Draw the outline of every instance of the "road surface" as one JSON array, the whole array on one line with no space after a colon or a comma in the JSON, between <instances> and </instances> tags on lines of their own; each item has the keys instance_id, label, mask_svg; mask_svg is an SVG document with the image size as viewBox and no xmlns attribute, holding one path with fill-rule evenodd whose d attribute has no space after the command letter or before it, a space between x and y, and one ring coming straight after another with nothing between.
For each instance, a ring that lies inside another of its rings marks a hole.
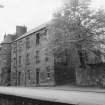
<instances>
[{"instance_id":1,"label":"road surface","mask_svg":"<svg viewBox=\"0 0 105 105\"><path fill-rule=\"evenodd\" d=\"M0 94L3 94L16 96L29 98L34 99L49 101L58 102L66 103L70 104L83 105L105 105L105 93L101 93L89 92L73 91L58 90L57 88L57 90L53 89L55 90L48 88L50 89L38 88L27 88L11 87L0 87Z\"/></svg>"}]
</instances>

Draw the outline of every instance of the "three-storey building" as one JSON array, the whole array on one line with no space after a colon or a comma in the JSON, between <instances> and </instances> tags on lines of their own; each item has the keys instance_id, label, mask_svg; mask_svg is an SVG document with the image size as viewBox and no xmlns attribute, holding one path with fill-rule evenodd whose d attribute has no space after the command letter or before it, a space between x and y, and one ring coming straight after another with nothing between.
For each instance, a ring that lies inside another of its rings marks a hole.
<instances>
[{"instance_id":1,"label":"three-storey building","mask_svg":"<svg viewBox=\"0 0 105 105\"><path fill-rule=\"evenodd\" d=\"M18 86L40 86L53 85L55 84L54 77L54 60L53 56L48 53L47 53L46 49L47 43L47 25L43 25L30 31L26 33L19 37L11 43L11 85Z\"/></svg>"}]
</instances>

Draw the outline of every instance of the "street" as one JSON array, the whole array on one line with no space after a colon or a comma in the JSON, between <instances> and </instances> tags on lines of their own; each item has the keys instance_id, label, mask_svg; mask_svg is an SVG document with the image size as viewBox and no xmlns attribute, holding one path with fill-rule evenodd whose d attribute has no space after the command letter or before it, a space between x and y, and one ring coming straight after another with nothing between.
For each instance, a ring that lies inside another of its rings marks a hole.
<instances>
[{"instance_id":1,"label":"street","mask_svg":"<svg viewBox=\"0 0 105 105\"><path fill-rule=\"evenodd\" d=\"M70 104L87 105L105 105L105 93L101 93L89 92L71 91L59 90L53 89L55 90L48 88L50 89L36 88L22 88L16 87L18 88L14 87L0 87L0 94L4 94L9 95L22 97L27 98L33 99L46 101L57 102Z\"/></svg>"}]
</instances>

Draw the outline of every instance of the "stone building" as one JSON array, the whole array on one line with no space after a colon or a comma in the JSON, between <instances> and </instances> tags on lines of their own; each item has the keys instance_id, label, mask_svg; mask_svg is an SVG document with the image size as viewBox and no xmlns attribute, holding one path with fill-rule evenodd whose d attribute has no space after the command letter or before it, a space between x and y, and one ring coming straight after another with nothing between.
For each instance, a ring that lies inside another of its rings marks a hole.
<instances>
[{"instance_id":1,"label":"stone building","mask_svg":"<svg viewBox=\"0 0 105 105\"><path fill-rule=\"evenodd\" d=\"M22 32L17 30L15 34L12 34L4 35L4 39L3 42L0 43L0 85L7 86L8 86L12 83L10 82L11 80L11 42L17 38L18 37L17 34L22 34L20 33ZM20 31L21 29L24 30L22 29L26 30L26 27L22 26L17 26L20 27ZM22 33L23 35L23 32Z\"/></svg>"},{"instance_id":2,"label":"stone building","mask_svg":"<svg viewBox=\"0 0 105 105\"><path fill-rule=\"evenodd\" d=\"M47 25L43 25L30 31L22 35L15 40L11 43L11 85L14 86L46 86L50 85L50 86L55 84L54 77L54 61L53 56L47 53L46 49L47 41Z\"/></svg>"},{"instance_id":3,"label":"stone building","mask_svg":"<svg viewBox=\"0 0 105 105\"><path fill-rule=\"evenodd\" d=\"M0 85L6 86L10 85L10 79L11 65L11 46L10 42L12 37L10 36L12 35L8 35L8 36L4 38L4 40L0 45Z\"/></svg>"},{"instance_id":4,"label":"stone building","mask_svg":"<svg viewBox=\"0 0 105 105\"><path fill-rule=\"evenodd\" d=\"M46 49L48 44L48 38L47 40L48 30L48 24L44 24L28 32L25 31L27 31L26 27L22 26L17 26L16 29L16 33L12 35L6 35L4 36L4 40L1 44L0 53L0 82L2 85L23 86L53 86L59 84L63 84L75 77L74 74L73 69L70 70L69 64L65 61L67 60L63 60L59 62L59 58L58 58L57 62L53 59L55 58L48 50L50 49ZM67 64L63 63L66 62ZM73 73L73 77L72 75Z\"/></svg>"},{"instance_id":5,"label":"stone building","mask_svg":"<svg viewBox=\"0 0 105 105\"><path fill-rule=\"evenodd\" d=\"M64 84L68 83L73 82L76 80L75 77L75 73L73 67L69 66L69 62L72 62L67 60L68 57L64 54L66 53L62 53L60 57L57 58L56 56L51 53L49 53L48 44L48 24L44 24L22 35L21 35L15 40L11 43L11 85L14 86L51 86ZM56 61L55 59L56 57Z\"/></svg>"},{"instance_id":6,"label":"stone building","mask_svg":"<svg viewBox=\"0 0 105 105\"><path fill-rule=\"evenodd\" d=\"M105 69L104 71L105 64L102 60L102 59L101 55L100 57L95 56L95 54L91 52L87 52L84 48L81 55L81 53L77 49L75 45L71 45L69 50L66 50L57 55L53 55L52 53L49 53L48 44L48 24L45 24L27 32L27 28L24 26L17 26L16 29L16 33L12 35L5 35L4 40L1 44L0 49L0 84L2 85L9 86L7 85L16 86L50 86L66 84L75 83L78 85L87 86L93 86L91 85L97 86L97 80L100 80L100 76L102 77L101 80L104 81L103 84L105 87L105 74ZM87 64L83 67L83 63ZM99 72L97 74L97 71L101 71Z\"/></svg>"}]
</instances>

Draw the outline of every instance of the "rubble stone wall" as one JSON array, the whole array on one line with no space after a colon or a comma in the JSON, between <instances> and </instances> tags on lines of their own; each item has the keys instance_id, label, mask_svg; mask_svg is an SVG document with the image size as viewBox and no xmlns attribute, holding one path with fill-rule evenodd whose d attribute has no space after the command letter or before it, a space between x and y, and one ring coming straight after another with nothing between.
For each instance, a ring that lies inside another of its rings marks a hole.
<instances>
[{"instance_id":1,"label":"rubble stone wall","mask_svg":"<svg viewBox=\"0 0 105 105\"><path fill-rule=\"evenodd\" d=\"M93 68L89 66L86 67L88 68L77 68L76 71L76 81L77 85L82 86L92 86L105 88L105 67L103 66L97 68L97 66L94 68Z\"/></svg>"}]
</instances>

